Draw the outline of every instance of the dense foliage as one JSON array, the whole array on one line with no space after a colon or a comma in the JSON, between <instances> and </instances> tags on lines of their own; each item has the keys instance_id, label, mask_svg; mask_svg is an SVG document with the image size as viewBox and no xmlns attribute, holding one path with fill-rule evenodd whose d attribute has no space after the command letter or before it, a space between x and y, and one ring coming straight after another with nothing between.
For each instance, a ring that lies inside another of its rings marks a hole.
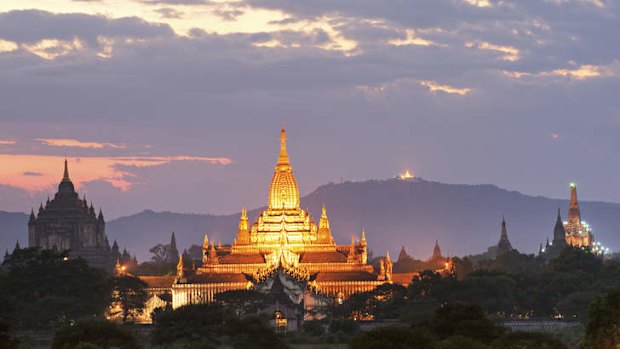
<instances>
[{"instance_id":1,"label":"dense foliage","mask_svg":"<svg viewBox=\"0 0 620 349\"><path fill-rule=\"evenodd\" d=\"M48 328L67 323L75 320L102 316L110 301L112 286L111 278L102 270L91 268L82 258L70 259L63 253L35 248L17 249L4 260L0 273L0 318L11 323L14 327L23 328Z\"/></svg>"},{"instance_id":2,"label":"dense foliage","mask_svg":"<svg viewBox=\"0 0 620 349\"><path fill-rule=\"evenodd\" d=\"M408 300L429 302L437 304L457 301L480 304L487 313L503 317L549 317L560 316L571 319L586 320L588 305L598 296L611 288L620 286L620 267L614 262L605 262L592 254L577 248L566 248L557 258L552 260L546 265L537 257L519 254L515 251L500 256L495 260L481 263L478 269L461 279L454 277L442 277L433 271L425 271L414 277L408 289Z\"/></svg>"},{"instance_id":3,"label":"dense foliage","mask_svg":"<svg viewBox=\"0 0 620 349\"><path fill-rule=\"evenodd\" d=\"M590 315L586 328L585 335L585 347L593 349L614 349L620 347L620 289L613 289L603 296L597 299L591 304Z\"/></svg>"},{"instance_id":4,"label":"dense foliage","mask_svg":"<svg viewBox=\"0 0 620 349\"><path fill-rule=\"evenodd\" d=\"M147 284L137 277L129 275L123 275L114 278L113 283L112 303L118 307L118 311L123 322L125 322L130 318L132 319L141 314L142 314L148 296L145 290Z\"/></svg>"},{"instance_id":5,"label":"dense foliage","mask_svg":"<svg viewBox=\"0 0 620 349\"><path fill-rule=\"evenodd\" d=\"M548 335L537 333L510 333L490 320L479 306L459 303L441 305L431 319L423 323L408 327L404 326L381 327L357 334L350 343L350 349L378 349L385 348L432 349L567 349L562 343Z\"/></svg>"},{"instance_id":6,"label":"dense foliage","mask_svg":"<svg viewBox=\"0 0 620 349\"><path fill-rule=\"evenodd\" d=\"M92 347L104 349L110 348L131 349L136 349L141 348L134 334L130 329L109 321L101 320L87 320L89 321L80 322L64 327L56 332L52 344L52 349L73 349L79 346L86 348Z\"/></svg>"},{"instance_id":7,"label":"dense foliage","mask_svg":"<svg viewBox=\"0 0 620 349\"><path fill-rule=\"evenodd\" d=\"M217 348L225 343L235 348L249 349L254 348L264 348L283 349L288 347L276 334L273 328L267 323L266 319L254 316L240 317L221 304L216 303L212 304L202 304L185 306L172 311L166 311L158 313L155 318L155 326L152 336L153 343L159 345L166 345L175 344L193 346L203 348Z\"/></svg>"}]
</instances>

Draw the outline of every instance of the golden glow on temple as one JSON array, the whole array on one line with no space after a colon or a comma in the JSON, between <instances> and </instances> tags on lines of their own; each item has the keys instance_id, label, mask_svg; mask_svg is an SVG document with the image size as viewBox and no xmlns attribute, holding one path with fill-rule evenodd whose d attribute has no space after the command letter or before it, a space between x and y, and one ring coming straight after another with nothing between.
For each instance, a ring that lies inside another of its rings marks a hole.
<instances>
[{"instance_id":1,"label":"golden glow on temple","mask_svg":"<svg viewBox=\"0 0 620 349\"><path fill-rule=\"evenodd\" d=\"M298 329L304 320L324 317L330 304L340 303L354 293L370 291L385 283L408 284L416 273L406 266L399 273L393 273L394 265L387 250L384 258L380 258L376 268L368 262L368 249L365 230L361 230L361 239L352 238L350 245L337 245L332 235L326 206L322 207L318 225L308 211L301 208L299 190L292 168L287 149L286 132L283 127L280 134L280 149L269 189L268 206L251 221L246 208L241 210L236 237L232 245L215 244L205 233L202 245L202 260L190 260L188 256L180 255L175 276L140 276L149 286L147 290L150 296L143 316L136 320L145 324L151 321L150 315L155 308L165 306L171 296L172 307L177 308L190 304L214 302L217 294L228 291L250 289L266 294L265 300L261 303L261 313L274 314L274 326L286 326L286 330ZM444 259L437 246L430 266L440 273L454 273L454 267L451 259ZM410 172L406 171L403 179L415 178ZM398 261L403 263L404 254L402 250ZM124 270L117 266L117 272L123 274ZM177 246L172 235L171 245Z\"/></svg>"},{"instance_id":2,"label":"golden glow on temple","mask_svg":"<svg viewBox=\"0 0 620 349\"><path fill-rule=\"evenodd\" d=\"M415 177L409 170L405 170L405 171L399 174L398 178L402 180L414 179Z\"/></svg>"},{"instance_id":3,"label":"golden glow on temple","mask_svg":"<svg viewBox=\"0 0 620 349\"><path fill-rule=\"evenodd\" d=\"M172 307L176 308L188 304L214 301L215 295L225 291L241 289L253 289L269 294L280 290L277 297L287 295L283 301L299 307L302 303L306 314L316 313L317 309L328 306L331 302L340 301L354 293L368 291L386 282L392 282L392 263L388 255L380 261L379 271L368 263L368 252L365 231L358 242L354 237L350 245L337 245L333 239L327 214L327 209L323 206L318 225L308 211L300 208L299 190L287 152L286 133L283 127L280 136L280 150L269 190L268 208L261 212L251 225L246 208L241 211L236 239L231 246L215 245L206 234L203 241L202 265L196 268L188 268L187 261L180 257L176 278L172 284ZM285 309L274 310L289 318L293 315Z\"/></svg>"},{"instance_id":4,"label":"golden glow on temple","mask_svg":"<svg viewBox=\"0 0 620 349\"><path fill-rule=\"evenodd\" d=\"M581 213L579 203L577 197L577 189L575 183L571 183L570 186L571 194L568 215L568 221L564 223L564 227L566 235L566 243L576 247L591 247L595 241L591 230L588 224L581 219Z\"/></svg>"}]
</instances>

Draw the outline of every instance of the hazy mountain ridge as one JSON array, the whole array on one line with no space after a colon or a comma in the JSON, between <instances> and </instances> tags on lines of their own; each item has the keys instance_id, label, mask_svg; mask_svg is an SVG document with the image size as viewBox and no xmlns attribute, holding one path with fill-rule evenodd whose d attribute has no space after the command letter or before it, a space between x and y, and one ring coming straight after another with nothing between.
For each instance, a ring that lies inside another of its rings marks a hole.
<instances>
[{"instance_id":1,"label":"hazy mountain ridge","mask_svg":"<svg viewBox=\"0 0 620 349\"><path fill-rule=\"evenodd\" d=\"M421 180L410 181L390 180L373 180L362 182L348 182L324 185L301 199L302 207L308 208L318 224L322 204L326 205L334 238L341 244L349 243L353 234L359 239L364 226L370 249L377 254L384 254L387 247L396 258L400 246L404 245L409 253L420 259L425 259L430 256L435 239L439 240L444 254L460 255L485 251L487 247L498 242L502 215L506 215L509 237L513 246L525 252L537 251L539 243L550 237L554 226L556 210L559 206L565 219L568 201L528 195L503 189L493 185L474 185L446 184ZM106 227L111 242L117 237L121 248L125 246L142 260L149 258L148 249L158 243L168 243L171 231L175 231L179 248L185 248L192 244L201 244L204 233L208 233L211 240L230 244L236 235L239 214L226 215L186 214L145 210L140 213L110 221ZM615 233L620 223L620 204L613 203L581 201L583 219L589 222L597 239L614 250L620 249L620 242ZM4 220L0 214L0 223L3 228L1 243L14 245L16 229L8 240ZM16 220L23 223L20 241L26 241L27 214L9 214L21 216ZM259 214L259 208L248 212L251 222Z\"/></svg>"},{"instance_id":2,"label":"hazy mountain ridge","mask_svg":"<svg viewBox=\"0 0 620 349\"><path fill-rule=\"evenodd\" d=\"M28 234L27 226L29 215L25 214L26 213L0 211L0 247L3 254L6 249L12 251L18 239L21 247L27 246L28 240L27 232Z\"/></svg>"}]
</instances>

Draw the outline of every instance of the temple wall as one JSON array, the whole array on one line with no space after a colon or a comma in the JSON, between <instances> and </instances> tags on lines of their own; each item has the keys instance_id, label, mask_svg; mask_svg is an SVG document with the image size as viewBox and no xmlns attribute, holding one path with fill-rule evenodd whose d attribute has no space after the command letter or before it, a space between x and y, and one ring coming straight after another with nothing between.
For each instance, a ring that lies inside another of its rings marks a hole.
<instances>
[{"instance_id":1,"label":"temple wall","mask_svg":"<svg viewBox=\"0 0 620 349\"><path fill-rule=\"evenodd\" d=\"M213 302L216 294L227 291L245 289L247 284L243 282L235 282L231 283L221 283L199 284L172 284L172 307L175 309L186 305L193 304L208 303Z\"/></svg>"},{"instance_id":2,"label":"temple wall","mask_svg":"<svg viewBox=\"0 0 620 349\"><path fill-rule=\"evenodd\" d=\"M385 281L328 281L324 282L316 282L322 292L327 295L331 297L342 296L342 300L346 299L351 295L357 293L372 291L377 287L387 282Z\"/></svg>"},{"instance_id":3,"label":"temple wall","mask_svg":"<svg viewBox=\"0 0 620 349\"><path fill-rule=\"evenodd\" d=\"M334 262L332 263L299 263L299 267L307 269L310 273L323 272L340 272L363 271L373 273L374 269L372 265L355 263L341 262ZM253 263L251 264L207 264L197 269L197 274L224 274L239 273L254 274L257 270L266 268L270 265L266 263Z\"/></svg>"}]
</instances>

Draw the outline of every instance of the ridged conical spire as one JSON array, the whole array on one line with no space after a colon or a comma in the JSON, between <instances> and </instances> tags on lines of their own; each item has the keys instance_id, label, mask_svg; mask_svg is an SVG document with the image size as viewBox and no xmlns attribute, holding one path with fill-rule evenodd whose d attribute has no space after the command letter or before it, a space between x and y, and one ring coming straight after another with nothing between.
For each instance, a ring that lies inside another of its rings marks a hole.
<instances>
[{"instance_id":1,"label":"ridged conical spire","mask_svg":"<svg viewBox=\"0 0 620 349\"><path fill-rule=\"evenodd\" d=\"M177 279L181 279L185 277L184 262L183 254L182 252L179 256L179 259L177 265Z\"/></svg>"},{"instance_id":2,"label":"ridged conical spire","mask_svg":"<svg viewBox=\"0 0 620 349\"><path fill-rule=\"evenodd\" d=\"M556 222L554 228L554 234L553 245L558 246L565 246L566 244L566 232L562 220L560 212L560 208L558 208Z\"/></svg>"},{"instance_id":3,"label":"ridged conical spire","mask_svg":"<svg viewBox=\"0 0 620 349\"><path fill-rule=\"evenodd\" d=\"M270 188L269 205L269 209L299 209L300 202L299 197L299 190L290 163L286 146L286 132L284 128L281 129L281 137L280 151L275 169Z\"/></svg>"},{"instance_id":4,"label":"ridged conical spire","mask_svg":"<svg viewBox=\"0 0 620 349\"><path fill-rule=\"evenodd\" d=\"M63 177L58 187L59 191L59 193L66 194L72 194L72 196L75 192L75 189L73 184L69 176L68 162L65 158L64 165L64 170Z\"/></svg>"},{"instance_id":5,"label":"ridged conical spire","mask_svg":"<svg viewBox=\"0 0 620 349\"><path fill-rule=\"evenodd\" d=\"M171 235L170 248L175 250L177 249L175 233L174 230Z\"/></svg>"},{"instance_id":6,"label":"ridged conical spire","mask_svg":"<svg viewBox=\"0 0 620 349\"><path fill-rule=\"evenodd\" d=\"M401 248L398 258L397 262L398 262L409 259L410 258L405 249L404 244Z\"/></svg>"},{"instance_id":7,"label":"ridged conical spire","mask_svg":"<svg viewBox=\"0 0 620 349\"><path fill-rule=\"evenodd\" d=\"M507 252L512 250L513 249L509 241L508 236L506 225L506 222L504 217L502 217L501 228L500 239L497 246L501 253L502 252Z\"/></svg>"},{"instance_id":8,"label":"ridged conical spire","mask_svg":"<svg viewBox=\"0 0 620 349\"><path fill-rule=\"evenodd\" d=\"M63 181L70 181L68 166L68 162L66 158L65 157L64 164L64 168Z\"/></svg>"},{"instance_id":9,"label":"ridged conical spire","mask_svg":"<svg viewBox=\"0 0 620 349\"><path fill-rule=\"evenodd\" d=\"M434 259L443 258L442 253L441 255L441 250L438 243L438 240L436 240L436 243L434 248L432 257L430 258Z\"/></svg>"},{"instance_id":10,"label":"ridged conical spire","mask_svg":"<svg viewBox=\"0 0 620 349\"><path fill-rule=\"evenodd\" d=\"M287 151L286 138L286 130L284 129L284 125L282 125L281 133L280 138L281 143L280 144L280 152L278 158L278 162L276 166L276 170L283 171L287 171L291 169L290 163Z\"/></svg>"},{"instance_id":11,"label":"ridged conical spire","mask_svg":"<svg viewBox=\"0 0 620 349\"><path fill-rule=\"evenodd\" d=\"M570 184L571 192L570 204L569 206L568 221L571 223L581 223L581 218L579 204L577 196L577 190L575 182Z\"/></svg>"}]
</instances>

